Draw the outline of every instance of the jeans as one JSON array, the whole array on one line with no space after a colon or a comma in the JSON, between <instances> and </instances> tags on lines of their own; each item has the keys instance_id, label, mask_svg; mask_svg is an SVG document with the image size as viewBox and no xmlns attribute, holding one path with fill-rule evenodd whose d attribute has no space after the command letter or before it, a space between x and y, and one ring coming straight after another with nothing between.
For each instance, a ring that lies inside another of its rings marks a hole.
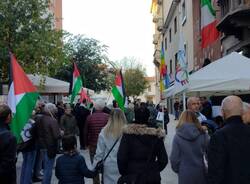
<instances>
[{"instance_id":1,"label":"jeans","mask_svg":"<svg viewBox=\"0 0 250 184\"><path fill-rule=\"evenodd\" d=\"M179 111L175 110L175 120L178 120L179 118Z\"/></svg>"},{"instance_id":2,"label":"jeans","mask_svg":"<svg viewBox=\"0 0 250 184\"><path fill-rule=\"evenodd\" d=\"M37 147L36 152L36 157L33 170L33 176L34 178L38 178L41 177L42 163L44 156L39 147L38 149Z\"/></svg>"},{"instance_id":3,"label":"jeans","mask_svg":"<svg viewBox=\"0 0 250 184\"><path fill-rule=\"evenodd\" d=\"M42 153L44 157L43 156L44 170L44 174L42 182L42 184L50 184L51 182L52 172L55 160L55 158L49 158L47 154L47 150L41 150Z\"/></svg>"},{"instance_id":4,"label":"jeans","mask_svg":"<svg viewBox=\"0 0 250 184\"><path fill-rule=\"evenodd\" d=\"M35 151L26 152L22 152L23 156L23 160L20 179L20 184L32 184L32 172L35 160L36 155L36 151L34 150Z\"/></svg>"}]
</instances>

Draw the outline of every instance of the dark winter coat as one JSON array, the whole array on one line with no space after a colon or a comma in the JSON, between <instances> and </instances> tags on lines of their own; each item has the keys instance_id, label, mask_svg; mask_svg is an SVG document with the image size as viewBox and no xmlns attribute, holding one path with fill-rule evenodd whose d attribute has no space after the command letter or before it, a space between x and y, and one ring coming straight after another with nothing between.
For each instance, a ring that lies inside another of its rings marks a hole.
<instances>
[{"instance_id":1,"label":"dark winter coat","mask_svg":"<svg viewBox=\"0 0 250 184\"><path fill-rule=\"evenodd\" d=\"M145 125L141 124L129 124L124 130L117 156L118 168L121 175L125 176L129 174L138 174L143 173L143 178L145 178L147 182L144 184L156 183L160 183L161 180L160 173L166 166L168 162L168 158L166 150L164 144L163 139L166 133L161 129L150 128ZM149 159L150 155L152 157Z\"/></svg>"},{"instance_id":2,"label":"dark winter coat","mask_svg":"<svg viewBox=\"0 0 250 184\"><path fill-rule=\"evenodd\" d=\"M177 131L175 136L173 140L172 151L170 157L171 164L173 171L178 174L178 178L179 184L205 184L206 182L205 176L206 176L205 170L205 166L203 160L203 154L207 146L209 140L209 136L203 132L199 131L195 125L190 123L184 123Z\"/></svg>"},{"instance_id":3,"label":"dark winter coat","mask_svg":"<svg viewBox=\"0 0 250 184\"><path fill-rule=\"evenodd\" d=\"M60 131L58 123L56 119L47 114L45 114L40 117L41 118L37 123L36 121L37 129L40 131L37 131L37 133L39 144L42 148L49 149L52 147L56 147L58 140L60 137Z\"/></svg>"},{"instance_id":4,"label":"dark winter coat","mask_svg":"<svg viewBox=\"0 0 250 184\"><path fill-rule=\"evenodd\" d=\"M84 177L87 177L92 178L95 176L95 172L89 170L86 164L84 157L77 153L72 155L68 154L65 154L59 157L56 162L55 174L59 181L59 184L84 184Z\"/></svg>"},{"instance_id":5,"label":"dark winter coat","mask_svg":"<svg viewBox=\"0 0 250 184\"><path fill-rule=\"evenodd\" d=\"M250 130L249 126L244 124L240 116L232 116L226 120L224 127L217 131L215 133L212 137L208 149L208 176L209 184L250 184Z\"/></svg>"},{"instance_id":6,"label":"dark winter coat","mask_svg":"<svg viewBox=\"0 0 250 184\"><path fill-rule=\"evenodd\" d=\"M75 115L69 114L64 113L66 114L62 115L60 122L60 126L63 131L64 131L64 135L70 135L68 134L75 135L79 134L79 130L77 126L77 122L74 116Z\"/></svg>"},{"instance_id":7,"label":"dark winter coat","mask_svg":"<svg viewBox=\"0 0 250 184\"><path fill-rule=\"evenodd\" d=\"M16 139L13 135L9 130L8 125L3 123L4 122L0 122L0 183L3 184L15 184L16 182L16 149L17 143Z\"/></svg>"}]
</instances>

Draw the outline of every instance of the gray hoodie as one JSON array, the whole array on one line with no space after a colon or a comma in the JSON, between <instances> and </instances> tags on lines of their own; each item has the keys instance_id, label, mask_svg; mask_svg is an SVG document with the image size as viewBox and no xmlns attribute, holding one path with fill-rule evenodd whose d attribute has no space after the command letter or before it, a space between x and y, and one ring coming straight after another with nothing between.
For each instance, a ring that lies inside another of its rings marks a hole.
<instances>
[{"instance_id":1,"label":"gray hoodie","mask_svg":"<svg viewBox=\"0 0 250 184\"><path fill-rule=\"evenodd\" d=\"M176 134L173 141L172 147L172 151L170 157L171 164L173 171L177 173L179 180L179 184L205 184L205 172L203 160L203 153L207 146L209 140L209 136L204 133L199 131L195 125L191 123L184 123L183 126L176 130Z\"/></svg>"}]
</instances>

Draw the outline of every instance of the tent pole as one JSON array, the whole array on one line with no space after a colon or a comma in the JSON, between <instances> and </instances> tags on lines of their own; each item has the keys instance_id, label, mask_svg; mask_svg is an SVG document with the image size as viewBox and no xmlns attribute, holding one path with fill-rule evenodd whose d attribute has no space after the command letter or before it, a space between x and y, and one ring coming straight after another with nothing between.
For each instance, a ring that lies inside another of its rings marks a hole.
<instances>
[{"instance_id":1,"label":"tent pole","mask_svg":"<svg viewBox=\"0 0 250 184\"><path fill-rule=\"evenodd\" d=\"M186 92L183 92L183 111L187 110L186 109Z\"/></svg>"}]
</instances>

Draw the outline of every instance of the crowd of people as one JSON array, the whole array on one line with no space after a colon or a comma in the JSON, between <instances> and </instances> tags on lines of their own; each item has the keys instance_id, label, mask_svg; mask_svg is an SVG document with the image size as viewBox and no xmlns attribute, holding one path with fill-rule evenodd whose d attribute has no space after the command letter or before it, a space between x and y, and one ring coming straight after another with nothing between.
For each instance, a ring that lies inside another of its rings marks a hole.
<instances>
[{"instance_id":1,"label":"crowd of people","mask_svg":"<svg viewBox=\"0 0 250 184\"><path fill-rule=\"evenodd\" d=\"M168 110L160 105L156 106L152 103L131 103L122 111L114 100L112 107L108 107L103 100L96 100L93 105L84 100L74 105L60 103L56 105L51 103L38 103L31 117L20 134L22 141L17 144L16 138L12 134L9 128L11 120L11 109L6 105L0 105L0 184L16 184L16 164L17 154L22 154L23 158L20 180L20 184L29 184L40 181L44 184L50 184L55 165L55 174L60 184L84 184L84 177L93 178L93 184L103 183L108 184L161 184L161 172L167 165L169 160L173 171L177 173L179 184L250 184L250 170L249 166L250 160L250 104L244 103L238 96L228 96L222 101L221 110L223 123L213 119L206 98L191 97L187 99L187 110L180 110L179 103L174 104L175 114L175 119L178 120L169 158L164 144L164 140L167 132L167 125L169 121ZM87 166L84 156L78 150L78 141L80 150L88 150L92 166ZM158 118L164 112L164 118Z\"/></svg>"}]
</instances>

